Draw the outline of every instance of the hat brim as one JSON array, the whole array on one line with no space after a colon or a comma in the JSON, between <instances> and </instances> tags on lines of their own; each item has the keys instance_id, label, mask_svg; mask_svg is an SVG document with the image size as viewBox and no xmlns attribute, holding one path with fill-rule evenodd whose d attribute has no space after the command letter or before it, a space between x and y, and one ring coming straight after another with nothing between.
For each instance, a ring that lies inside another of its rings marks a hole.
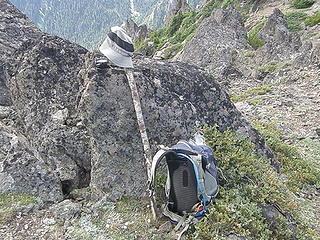
<instances>
[{"instance_id":1,"label":"hat brim","mask_svg":"<svg viewBox=\"0 0 320 240\"><path fill-rule=\"evenodd\" d=\"M125 68L133 68L132 58L129 56L125 56L114 50L109 46L108 41L108 40L110 41L107 36L107 38L104 42L100 47L99 49L101 52L103 54L114 64L117 66Z\"/></svg>"}]
</instances>

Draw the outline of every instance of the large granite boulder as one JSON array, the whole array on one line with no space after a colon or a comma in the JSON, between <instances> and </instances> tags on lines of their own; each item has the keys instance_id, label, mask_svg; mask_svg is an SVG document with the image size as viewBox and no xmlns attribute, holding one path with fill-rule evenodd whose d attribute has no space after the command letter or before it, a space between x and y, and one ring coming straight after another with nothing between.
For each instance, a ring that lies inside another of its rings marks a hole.
<instances>
[{"instance_id":1,"label":"large granite boulder","mask_svg":"<svg viewBox=\"0 0 320 240\"><path fill-rule=\"evenodd\" d=\"M175 144L179 139L189 139L199 126L217 124L222 131L229 127L236 131L242 136L251 138L260 154L273 158L272 154L262 138L239 113L231 101L228 95L220 86L214 78L194 66L183 63L159 61L136 57L134 61L134 76L138 86L146 126L153 154L157 151L160 144L168 146ZM92 53L87 55L85 70L81 71L79 76L84 85L80 102L81 115L83 116L83 124L87 126L92 140L92 153L91 188L98 196L107 195L108 198L117 199L123 196L145 196L147 185L145 163L139 131L127 78L124 70L110 67L102 71L95 69L93 65L95 57ZM273 164L277 168L278 166L274 160Z\"/></svg>"},{"instance_id":2,"label":"large granite boulder","mask_svg":"<svg viewBox=\"0 0 320 240\"><path fill-rule=\"evenodd\" d=\"M194 37L186 45L181 56L181 60L188 63L194 64L205 69L210 73L218 75L224 75L229 72L233 72L233 61L232 57L234 51L245 49L248 47L247 33L240 13L232 7L225 9L217 9L212 12L211 16L203 21L197 30Z\"/></svg>"},{"instance_id":3,"label":"large granite boulder","mask_svg":"<svg viewBox=\"0 0 320 240\"><path fill-rule=\"evenodd\" d=\"M61 190L61 182L57 174L48 167L46 162L35 148L32 148L31 145L25 137L15 132L12 128L8 128L0 123L0 183L1 181L0 192L16 191L29 193L40 197L43 202L57 202L63 200L63 194Z\"/></svg>"}]
</instances>

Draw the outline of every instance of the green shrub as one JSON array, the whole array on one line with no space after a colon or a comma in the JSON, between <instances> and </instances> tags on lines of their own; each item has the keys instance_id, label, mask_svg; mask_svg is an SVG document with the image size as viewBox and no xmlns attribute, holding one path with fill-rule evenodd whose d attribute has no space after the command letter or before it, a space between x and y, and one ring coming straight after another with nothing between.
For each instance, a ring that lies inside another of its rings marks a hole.
<instances>
[{"instance_id":1,"label":"green shrub","mask_svg":"<svg viewBox=\"0 0 320 240\"><path fill-rule=\"evenodd\" d=\"M316 1L317 0L292 0L291 2L292 6L298 9L307 8L313 5Z\"/></svg>"},{"instance_id":2,"label":"green shrub","mask_svg":"<svg viewBox=\"0 0 320 240\"><path fill-rule=\"evenodd\" d=\"M306 17L305 24L311 27L314 26L320 22L320 11L315 11L317 12L313 13L313 15Z\"/></svg>"},{"instance_id":3,"label":"green shrub","mask_svg":"<svg viewBox=\"0 0 320 240\"><path fill-rule=\"evenodd\" d=\"M246 13L244 13L243 15L242 13L242 18L243 22L245 22L249 19L250 15Z\"/></svg>"},{"instance_id":4,"label":"green shrub","mask_svg":"<svg viewBox=\"0 0 320 240\"><path fill-rule=\"evenodd\" d=\"M252 30L248 32L248 39L249 43L254 49L258 49L258 48L263 46L264 45L264 41L259 39L257 36L256 36L263 27L266 21L267 20L263 20L263 21L256 25Z\"/></svg>"},{"instance_id":5,"label":"green shrub","mask_svg":"<svg viewBox=\"0 0 320 240\"><path fill-rule=\"evenodd\" d=\"M145 40L141 39L139 39L134 45L134 49L136 52L140 50L142 48L147 46L148 44Z\"/></svg>"},{"instance_id":6,"label":"green shrub","mask_svg":"<svg viewBox=\"0 0 320 240\"><path fill-rule=\"evenodd\" d=\"M229 6L234 4L235 0L224 0L221 7L223 8L227 8Z\"/></svg>"},{"instance_id":7,"label":"green shrub","mask_svg":"<svg viewBox=\"0 0 320 240\"><path fill-rule=\"evenodd\" d=\"M178 30L179 29L181 24L183 20L183 16L181 12L180 12L176 15L174 15L168 25L167 30L166 28L166 33L168 37L172 37Z\"/></svg>"},{"instance_id":8,"label":"green shrub","mask_svg":"<svg viewBox=\"0 0 320 240\"><path fill-rule=\"evenodd\" d=\"M220 132L217 127L205 127L204 130L207 144L215 148L215 156L217 160L217 165L223 172L226 180L220 179L221 188L216 203L209 208L209 213L203 221L195 225L195 230L188 235L188 239L224 239L228 234L233 233L239 236L243 236L247 239L263 239L267 240L278 239L317 239L310 222L305 219L300 212L300 204L295 197L278 177L273 168L269 163L269 160L257 155L254 149L254 144L248 140L240 137L230 130ZM262 207L267 204L271 204L277 207L284 215L276 219L274 224L267 223L261 213ZM292 228L289 224L295 224L296 228ZM294 169L296 165L293 163L292 168Z\"/></svg>"},{"instance_id":9,"label":"green shrub","mask_svg":"<svg viewBox=\"0 0 320 240\"><path fill-rule=\"evenodd\" d=\"M218 0L212 0L210 1L204 6L202 8L198 15L198 16L200 20L201 21L206 18L210 16L212 12L215 8L219 8L221 6L222 2Z\"/></svg>"},{"instance_id":10,"label":"green shrub","mask_svg":"<svg viewBox=\"0 0 320 240\"><path fill-rule=\"evenodd\" d=\"M301 26L300 25L305 19L307 15L304 11L292 11L294 12L289 12L285 14L288 25L288 27L289 31L293 32L301 30Z\"/></svg>"}]
</instances>

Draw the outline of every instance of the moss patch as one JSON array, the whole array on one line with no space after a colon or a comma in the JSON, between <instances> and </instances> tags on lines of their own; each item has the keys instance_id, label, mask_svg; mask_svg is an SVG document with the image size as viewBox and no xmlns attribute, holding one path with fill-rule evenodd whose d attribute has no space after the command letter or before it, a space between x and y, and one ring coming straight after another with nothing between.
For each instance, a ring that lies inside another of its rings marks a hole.
<instances>
[{"instance_id":1,"label":"moss patch","mask_svg":"<svg viewBox=\"0 0 320 240\"><path fill-rule=\"evenodd\" d=\"M281 141L282 135L280 131L275 128L273 124L262 123L260 122L255 122L254 125L264 136L268 144L275 153L277 157L281 164L281 172L287 176L288 180L287 185L291 191L296 192L300 191L308 185L312 185L318 188L320 187L320 173L319 169L314 167L314 163L311 162L302 157L296 148L290 145L286 144Z\"/></svg>"},{"instance_id":2,"label":"moss patch","mask_svg":"<svg viewBox=\"0 0 320 240\"><path fill-rule=\"evenodd\" d=\"M161 232L156 229L157 225L164 219L160 219L159 223L155 223L151 221L152 217L150 211L149 200L140 200L132 198L124 198L117 202L117 203L105 201L100 203L100 206L97 206L97 212L93 215L83 215L78 219L77 219L73 225L72 235L80 239L86 240L101 239L117 239L121 240L132 239L172 239L169 234Z\"/></svg>"}]
</instances>

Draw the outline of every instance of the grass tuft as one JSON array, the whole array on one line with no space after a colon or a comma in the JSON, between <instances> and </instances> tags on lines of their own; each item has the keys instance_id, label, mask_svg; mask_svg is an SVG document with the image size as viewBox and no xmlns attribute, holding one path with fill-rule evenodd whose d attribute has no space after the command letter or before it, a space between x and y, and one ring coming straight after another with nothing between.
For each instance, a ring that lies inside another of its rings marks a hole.
<instances>
[{"instance_id":1,"label":"grass tuft","mask_svg":"<svg viewBox=\"0 0 320 240\"><path fill-rule=\"evenodd\" d=\"M264 41L258 38L257 35L263 27L266 21L267 20L263 20L263 21L256 25L252 30L248 32L248 39L249 43L255 50L263 46L264 45Z\"/></svg>"}]
</instances>

